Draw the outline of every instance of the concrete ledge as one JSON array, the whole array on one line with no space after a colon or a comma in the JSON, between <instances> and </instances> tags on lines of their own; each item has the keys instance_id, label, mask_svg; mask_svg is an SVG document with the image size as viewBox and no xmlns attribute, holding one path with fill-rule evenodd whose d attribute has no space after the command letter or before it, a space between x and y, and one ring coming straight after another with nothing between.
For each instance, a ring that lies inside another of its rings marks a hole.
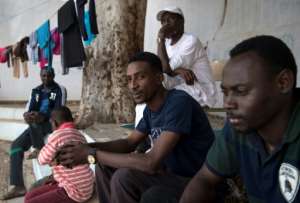
<instances>
[{"instance_id":1,"label":"concrete ledge","mask_svg":"<svg viewBox=\"0 0 300 203\"><path fill-rule=\"evenodd\" d=\"M23 122L23 114L25 110L25 108L23 107L16 108L6 107L0 107L0 119L7 119L18 120L22 120Z\"/></svg>"},{"instance_id":2,"label":"concrete ledge","mask_svg":"<svg viewBox=\"0 0 300 203\"><path fill-rule=\"evenodd\" d=\"M4 120L0 121L0 139L4 140L11 141L15 140L28 126L28 125L24 123L20 123L9 121L2 121Z\"/></svg>"}]
</instances>

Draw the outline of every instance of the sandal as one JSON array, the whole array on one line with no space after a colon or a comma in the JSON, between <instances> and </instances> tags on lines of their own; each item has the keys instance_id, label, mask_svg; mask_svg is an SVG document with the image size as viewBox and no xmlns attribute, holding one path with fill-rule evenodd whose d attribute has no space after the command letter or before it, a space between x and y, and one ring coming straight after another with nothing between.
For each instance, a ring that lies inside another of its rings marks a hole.
<instances>
[{"instance_id":1,"label":"sandal","mask_svg":"<svg viewBox=\"0 0 300 203\"><path fill-rule=\"evenodd\" d=\"M26 192L26 189L23 187L17 186L15 186L12 188L6 193L1 196L0 195L0 200L6 200L18 197L24 196Z\"/></svg>"}]
</instances>

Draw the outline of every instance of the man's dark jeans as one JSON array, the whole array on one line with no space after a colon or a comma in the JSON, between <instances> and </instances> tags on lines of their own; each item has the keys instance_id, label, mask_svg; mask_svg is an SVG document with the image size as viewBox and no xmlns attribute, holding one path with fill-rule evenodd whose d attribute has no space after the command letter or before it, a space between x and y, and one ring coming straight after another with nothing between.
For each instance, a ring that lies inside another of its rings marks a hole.
<instances>
[{"instance_id":1,"label":"man's dark jeans","mask_svg":"<svg viewBox=\"0 0 300 203\"><path fill-rule=\"evenodd\" d=\"M28 150L32 145L34 148L41 149L44 145L44 140L45 136L51 133L51 124L48 122L44 122L40 124L30 124L30 126L15 140L13 142L11 146L10 159L10 184L13 185L20 186L24 186L23 173L23 166L24 152Z\"/></svg>"},{"instance_id":2,"label":"man's dark jeans","mask_svg":"<svg viewBox=\"0 0 300 203\"><path fill-rule=\"evenodd\" d=\"M174 174L168 173L160 173L153 175L148 174L138 170L130 169L126 168L114 169L97 165L96 168L96 180L98 196L101 203L136 203L140 202L143 193L152 188L158 186L166 188L172 188L172 190L180 196L189 180L189 178L180 177Z\"/></svg>"}]
</instances>

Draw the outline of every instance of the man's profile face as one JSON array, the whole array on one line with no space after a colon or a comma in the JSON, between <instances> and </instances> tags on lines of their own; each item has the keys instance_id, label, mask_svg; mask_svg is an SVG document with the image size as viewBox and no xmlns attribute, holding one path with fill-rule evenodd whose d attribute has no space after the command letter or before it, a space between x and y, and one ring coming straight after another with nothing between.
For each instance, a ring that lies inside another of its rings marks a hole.
<instances>
[{"instance_id":1,"label":"man's profile face","mask_svg":"<svg viewBox=\"0 0 300 203\"><path fill-rule=\"evenodd\" d=\"M228 119L235 129L242 132L245 132L249 130L260 130L267 124L278 111L279 107L278 102L280 94L276 86L274 76L271 75L266 64L263 59L253 52L246 52L232 58L226 65L223 72L223 78L221 86L224 96L224 107L226 110Z\"/></svg>"},{"instance_id":2,"label":"man's profile face","mask_svg":"<svg viewBox=\"0 0 300 203\"><path fill-rule=\"evenodd\" d=\"M41 80L43 84L43 85L48 86L53 83L54 79L53 73L52 75L50 72L49 72L43 69L40 74Z\"/></svg>"},{"instance_id":3,"label":"man's profile face","mask_svg":"<svg viewBox=\"0 0 300 203\"><path fill-rule=\"evenodd\" d=\"M137 61L129 64L127 70L127 76L128 86L135 102L138 104L146 102L152 99L155 94L156 94L157 90L161 84L161 82L158 77L159 74L153 71L148 63L143 61Z\"/></svg>"}]
</instances>

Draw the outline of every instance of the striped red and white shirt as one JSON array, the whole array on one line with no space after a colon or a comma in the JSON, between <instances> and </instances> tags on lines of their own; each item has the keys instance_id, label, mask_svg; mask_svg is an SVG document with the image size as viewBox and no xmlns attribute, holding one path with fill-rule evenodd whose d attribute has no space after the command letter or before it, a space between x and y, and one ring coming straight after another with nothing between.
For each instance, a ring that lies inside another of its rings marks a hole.
<instances>
[{"instance_id":1,"label":"striped red and white shirt","mask_svg":"<svg viewBox=\"0 0 300 203\"><path fill-rule=\"evenodd\" d=\"M58 187L63 187L70 198L78 202L83 202L87 200L92 196L94 183L94 175L88 164L83 164L69 169L61 165L52 166L52 169L54 178L58 183ZM83 143L87 143L84 137L79 131L74 128L74 124L71 122L67 122L63 124L49 136L47 144L42 148L39 154L38 159L39 163L43 165L51 163L54 157L57 150L62 146L67 143L71 141L77 141Z\"/></svg>"}]
</instances>

